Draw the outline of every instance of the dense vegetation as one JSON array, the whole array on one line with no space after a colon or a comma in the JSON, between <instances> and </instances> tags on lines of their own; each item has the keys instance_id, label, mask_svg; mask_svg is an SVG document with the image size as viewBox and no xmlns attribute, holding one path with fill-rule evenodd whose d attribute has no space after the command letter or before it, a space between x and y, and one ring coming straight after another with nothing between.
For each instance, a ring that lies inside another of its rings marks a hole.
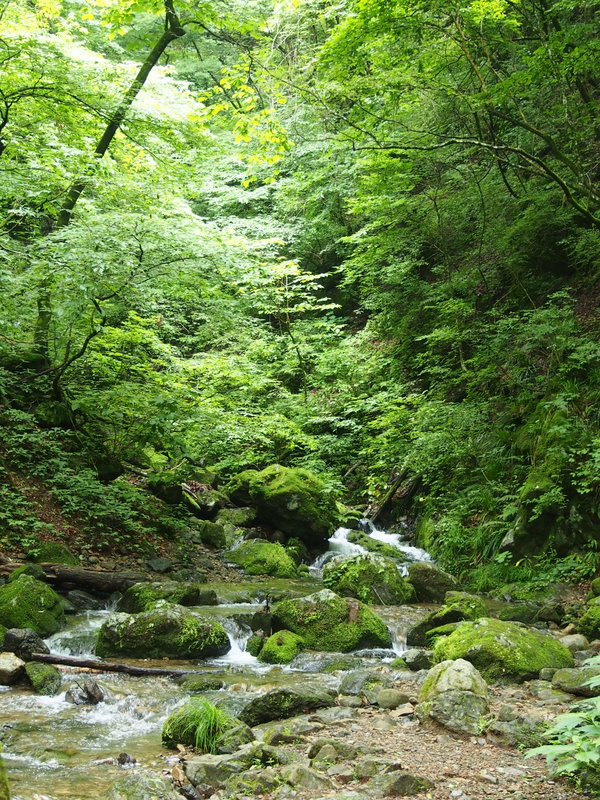
<instances>
[{"instance_id":1,"label":"dense vegetation","mask_svg":"<svg viewBox=\"0 0 600 800\"><path fill-rule=\"evenodd\" d=\"M189 0L7 1L0 16L0 366L0 544L33 548L46 536L78 536L81 548L139 547L186 527L184 506L166 506L139 489L145 479L168 472L184 481L192 469L213 469L223 478L274 463L310 469L347 504L379 507L393 520L408 516L421 542L456 574L478 565L476 589L515 579L585 577L596 569L600 464L600 350L598 343L600 228L599 30L597 0L444 0L259 0L229 3ZM56 505L55 513L41 517L35 506L36 491Z\"/></svg>"}]
</instances>

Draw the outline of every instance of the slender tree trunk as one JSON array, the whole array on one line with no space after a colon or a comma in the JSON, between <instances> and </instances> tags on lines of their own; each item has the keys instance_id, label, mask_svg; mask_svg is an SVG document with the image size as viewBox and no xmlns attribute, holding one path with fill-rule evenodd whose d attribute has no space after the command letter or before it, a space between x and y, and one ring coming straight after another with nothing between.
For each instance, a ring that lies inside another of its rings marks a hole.
<instances>
[{"instance_id":1,"label":"slender tree trunk","mask_svg":"<svg viewBox=\"0 0 600 800\"><path fill-rule=\"evenodd\" d=\"M164 31L146 58L117 108L110 119L94 150L92 162L86 171L72 183L67 192L65 201L58 215L56 226L60 228L68 226L71 221L74 209L93 176L99 162L106 153L132 105L146 82L152 70L157 64L171 42L183 36L185 32L174 9L173 0L165 0L165 26ZM38 314L34 336L35 347L44 363L44 369L49 369L51 365L49 346L52 317L51 302L51 293L47 286L42 286L37 300ZM54 385L55 394L61 395L59 384L63 369Z\"/></svg>"}]
</instances>

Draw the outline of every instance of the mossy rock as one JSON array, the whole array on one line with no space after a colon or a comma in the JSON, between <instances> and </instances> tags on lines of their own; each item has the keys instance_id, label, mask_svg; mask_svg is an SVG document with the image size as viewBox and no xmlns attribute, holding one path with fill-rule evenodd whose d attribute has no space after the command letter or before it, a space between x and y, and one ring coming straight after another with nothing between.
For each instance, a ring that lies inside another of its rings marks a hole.
<instances>
[{"instance_id":1,"label":"mossy rock","mask_svg":"<svg viewBox=\"0 0 600 800\"><path fill-rule=\"evenodd\" d=\"M180 687L191 694L201 694L210 691L217 691L223 688L223 680L215 675L189 675L177 681Z\"/></svg>"},{"instance_id":2,"label":"mossy rock","mask_svg":"<svg viewBox=\"0 0 600 800\"><path fill-rule=\"evenodd\" d=\"M5 635L8 629L4 626L0 624L0 649L2 649L5 637Z\"/></svg>"},{"instance_id":3,"label":"mossy rock","mask_svg":"<svg viewBox=\"0 0 600 800\"><path fill-rule=\"evenodd\" d=\"M117 781L108 790L107 800L181 800L182 795L172 787L172 783L157 775L147 772L141 771L137 770Z\"/></svg>"},{"instance_id":4,"label":"mossy rock","mask_svg":"<svg viewBox=\"0 0 600 800\"><path fill-rule=\"evenodd\" d=\"M45 573L43 568L39 564L33 563L26 563L11 572L8 578L8 582L12 582L18 579L22 575L28 575L39 580L45 580Z\"/></svg>"},{"instance_id":5,"label":"mossy rock","mask_svg":"<svg viewBox=\"0 0 600 800\"><path fill-rule=\"evenodd\" d=\"M32 661L25 664L25 672L33 688L38 694L45 695L54 695L59 689L62 682L61 675L55 666L48 664Z\"/></svg>"},{"instance_id":6,"label":"mossy rock","mask_svg":"<svg viewBox=\"0 0 600 800\"><path fill-rule=\"evenodd\" d=\"M200 520L194 523L194 532L192 535L192 541L198 541L210 547L217 549L222 549L226 547L227 541L226 533L224 527L220 524L206 520Z\"/></svg>"},{"instance_id":7,"label":"mossy rock","mask_svg":"<svg viewBox=\"0 0 600 800\"><path fill-rule=\"evenodd\" d=\"M266 640L264 635L261 635L261 633L254 633L248 640L246 644L246 651L251 655L257 658Z\"/></svg>"},{"instance_id":8,"label":"mossy rock","mask_svg":"<svg viewBox=\"0 0 600 800\"><path fill-rule=\"evenodd\" d=\"M286 718L328 707L335 704L334 696L330 692L310 689L303 689L279 687L251 699L238 716L243 722L252 727L263 723Z\"/></svg>"},{"instance_id":9,"label":"mossy rock","mask_svg":"<svg viewBox=\"0 0 600 800\"><path fill-rule=\"evenodd\" d=\"M488 681L512 680L521 681L537 677L541 669L548 667L556 669L573 666L573 657L569 650L559 641L550 635L512 622L506 622L489 618L483 618L476 621L460 622L449 636L437 639L434 648L434 661L438 662L462 658L472 663Z\"/></svg>"},{"instance_id":10,"label":"mossy rock","mask_svg":"<svg viewBox=\"0 0 600 800\"><path fill-rule=\"evenodd\" d=\"M273 607L273 624L276 628L289 630L303 638L306 647L310 649L333 652L347 652L358 649L373 647L391 647L391 636L383 621L365 605L358 600L340 597L329 590L325 589L314 594L300 598L283 600Z\"/></svg>"},{"instance_id":11,"label":"mossy rock","mask_svg":"<svg viewBox=\"0 0 600 800\"><path fill-rule=\"evenodd\" d=\"M80 565L80 561L65 544L57 542L45 542L38 545L28 553L28 556L33 562L40 563L48 562L69 565Z\"/></svg>"},{"instance_id":12,"label":"mossy rock","mask_svg":"<svg viewBox=\"0 0 600 800\"><path fill-rule=\"evenodd\" d=\"M242 542L237 548L228 552L227 556L228 560L244 569L248 575L267 575L275 577L297 577L297 566L281 544L268 542L262 540L254 539Z\"/></svg>"},{"instance_id":13,"label":"mossy rock","mask_svg":"<svg viewBox=\"0 0 600 800\"><path fill-rule=\"evenodd\" d=\"M280 530L290 536L297 537L310 547L324 544L336 528L339 520L339 511L334 497L321 480L317 476L305 469L284 467L279 465L272 465L261 471L247 470L234 478L229 487L231 499L244 505L251 505L257 509L257 520Z\"/></svg>"},{"instance_id":14,"label":"mossy rock","mask_svg":"<svg viewBox=\"0 0 600 800\"><path fill-rule=\"evenodd\" d=\"M230 643L226 632L220 623L201 617L180 606L172 605L159 601L154 609L133 615L118 613L110 616L104 623L97 634L96 655L103 657L127 656L135 658L203 658L222 655L229 651Z\"/></svg>"},{"instance_id":15,"label":"mossy rock","mask_svg":"<svg viewBox=\"0 0 600 800\"><path fill-rule=\"evenodd\" d=\"M363 531L351 531L347 538L349 542L360 545L366 550L375 554L383 556L394 560L398 562L404 563L409 560L405 554L397 548L388 543L377 540L373 538Z\"/></svg>"},{"instance_id":16,"label":"mossy rock","mask_svg":"<svg viewBox=\"0 0 600 800\"><path fill-rule=\"evenodd\" d=\"M27 575L22 576L0 588L0 624L8 628L29 628L41 635L48 636L62 629L65 624L64 612L60 596L48 585Z\"/></svg>"},{"instance_id":17,"label":"mossy rock","mask_svg":"<svg viewBox=\"0 0 600 800\"><path fill-rule=\"evenodd\" d=\"M214 521L222 526L229 525L236 527L247 527L253 524L256 519L256 509L249 507L242 507L238 508L224 508L219 511Z\"/></svg>"},{"instance_id":18,"label":"mossy rock","mask_svg":"<svg viewBox=\"0 0 600 800\"><path fill-rule=\"evenodd\" d=\"M128 613L137 613L148 610L154 607L157 601L164 600L182 606L195 606L208 605L213 606L219 604L215 590L207 589L203 584L191 583L182 583L175 581L151 582L143 582L135 584L126 590L118 605L119 610Z\"/></svg>"},{"instance_id":19,"label":"mossy rock","mask_svg":"<svg viewBox=\"0 0 600 800\"><path fill-rule=\"evenodd\" d=\"M303 638L287 630L281 630L269 637L264 643L258 655L259 661L272 664L289 664L304 648L304 643Z\"/></svg>"},{"instance_id":20,"label":"mossy rock","mask_svg":"<svg viewBox=\"0 0 600 800\"><path fill-rule=\"evenodd\" d=\"M591 640L600 638L600 597L594 597L588 604L583 614L577 622L577 631Z\"/></svg>"},{"instance_id":21,"label":"mossy rock","mask_svg":"<svg viewBox=\"0 0 600 800\"><path fill-rule=\"evenodd\" d=\"M354 597L365 603L381 605L401 605L415 599L414 588L400 575L395 561L380 556L366 555L358 555L342 561L332 561L325 565L323 572L323 582L325 586L341 596Z\"/></svg>"},{"instance_id":22,"label":"mossy rock","mask_svg":"<svg viewBox=\"0 0 600 800\"><path fill-rule=\"evenodd\" d=\"M414 562L409 565L408 570L409 571L408 580L414 587L416 595L416 599L420 602L443 602L447 592L459 589L455 578L432 563L428 562Z\"/></svg>"},{"instance_id":23,"label":"mossy rock","mask_svg":"<svg viewBox=\"0 0 600 800\"><path fill-rule=\"evenodd\" d=\"M600 596L600 577L597 577L591 581L591 587L590 585L591 593L594 597L596 597Z\"/></svg>"}]
</instances>

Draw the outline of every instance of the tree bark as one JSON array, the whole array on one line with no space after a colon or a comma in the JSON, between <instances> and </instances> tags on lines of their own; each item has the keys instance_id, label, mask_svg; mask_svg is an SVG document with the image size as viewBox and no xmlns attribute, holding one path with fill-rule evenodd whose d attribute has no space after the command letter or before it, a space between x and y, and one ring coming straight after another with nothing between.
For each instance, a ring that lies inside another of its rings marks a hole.
<instances>
[{"instance_id":1,"label":"tree bark","mask_svg":"<svg viewBox=\"0 0 600 800\"><path fill-rule=\"evenodd\" d=\"M149 580L147 575L142 573L104 571L52 563L42 563L38 565L44 570L46 582L62 590L83 589L99 595L108 595L116 591L123 591L133 584ZM0 575L8 575L15 569L23 565L19 563L0 564Z\"/></svg>"},{"instance_id":2,"label":"tree bark","mask_svg":"<svg viewBox=\"0 0 600 800\"><path fill-rule=\"evenodd\" d=\"M47 663L84 669L90 669L107 672L118 672L136 676L161 676L176 677L191 674L205 674L206 670L167 668L144 667L120 663L110 663L102 661L48 653L50 654L32 653L31 660Z\"/></svg>"}]
</instances>

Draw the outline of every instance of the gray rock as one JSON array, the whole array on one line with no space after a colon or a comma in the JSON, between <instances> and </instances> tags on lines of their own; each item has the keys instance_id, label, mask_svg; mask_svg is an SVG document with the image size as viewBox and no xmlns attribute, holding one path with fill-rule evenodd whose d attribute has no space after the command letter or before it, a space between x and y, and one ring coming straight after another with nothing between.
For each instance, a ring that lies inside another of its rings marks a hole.
<instances>
[{"instance_id":1,"label":"gray rock","mask_svg":"<svg viewBox=\"0 0 600 800\"><path fill-rule=\"evenodd\" d=\"M600 695L600 685L591 688L587 683L590 679L600 676L600 667L581 667L579 668L566 668L557 670L552 678L552 685L566 692L586 697L594 697Z\"/></svg>"},{"instance_id":2,"label":"gray rock","mask_svg":"<svg viewBox=\"0 0 600 800\"><path fill-rule=\"evenodd\" d=\"M340 707L351 708L358 708L363 706L363 702L361 698L357 695L338 695L337 701Z\"/></svg>"},{"instance_id":3,"label":"gray rock","mask_svg":"<svg viewBox=\"0 0 600 800\"><path fill-rule=\"evenodd\" d=\"M181 800L181 795L172 788L170 782L158 776L149 773L136 771L119 780L110 787L108 794L108 800Z\"/></svg>"},{"instance_id":4,"label":"gray rock","mask_svg":"<svg viewBox=\"0 0 600 800\"><path fill-rule=\"evenodd\" d=\"M573 701L573 696L552 687L552 684L548 681L537 680L530 683L528 687L532 696L539 700L545 705L552 705L569 702Z\"/></svg>"},{"instance_id":5,"label":"gray rock","mask_svg":"<svg viewBox=\"0 0 600 800\"><path fill-rule=\"evenodd\" d=\"M458 586L455 578L430 562L412 562L409 567L408 581L414 586L418 602L443 602L447 591L457 590Z\"/></svg>"},{"instance_id":6,"label":"gray rock","mask_svg":"<svg viewBox=\"0 0 600 800\"><path fill-rule=\"evenodd\" d=\"M0 655L0 685L10 685L17 681L23 672L26 663L12 652L2 652Z\"/></svg>"},{"instance_id":7,"label":"gray rock","mask_svg":"<svg viewBox=\"0 0 600 800\"><path fill-rule=\"evenodd\" d=\"M282 770L282 776L286 783L302 791L315 791L333 789L333 782L327 777L317 772L302 764L292 764Z\"/></svg>"},{"instance_id":8,"label":"gray rock","mask_svg":"<svg viewBox=\"0 0 600 800\"><path fill-rule=\"evenodd\" d=\"M368 784L369 791L377 797L396 797L413 796L434 788L434 784L429 780L425 778L413 775L403 770L398 770L384 774L375 776Z\"/></svg>"},{"instance_id":9,"label":"gray rock","mask_svg":"<svg viewBox=\"0 0 600 800\"><path fill-rule=\"evenodd\" d=\"M402 653L402 657L410 670L417 671L424 669L431 669L432 663L433 651L421 648L412 648Z\"/></svg>"},{"instance_id":10,"label":"gray rock","mask_svg":"<svg viewBox=\"0 0 600 800\"><path fill-rule=\"evenodd\" d=\"M377 695L376 704L382 708L389 709L395 709L404 704L409 703L409 696L406 694L396 689L390 688L384 688L386 689L381 689Z\"/></svg>"},{"instance_id":11,"label":"gray rock","mask_svg":"<svg viewBox=\"0 0 600 800\"><path fill-rule=\"evenodd\" d=\"M553 677L557 670L556 668L544 668L540 670L539 675L540 680L547 681L551 681Z\"/></svg>"},{"instance_id":12,"label":"gray rock","mask_svg":"<svg viewBox=\"0 0 600 800\"><path fill-rule=\"evenodd\" d=\"M284 687L271 690L250 700L238 716L242 721L251 726L257 725L261 723L291 717L300 713L332 706L335 702L332 694L326 691L318 691L310 689L302 690Z\"/></svg>"},{"instance_id":13,"label":"gray rock","mask_svg":"<svg viewBox=\"0 0 600 800\"><path fill-rule=\"evenodd\" d=\"M494 719L487 727L486 732L490 741L504 746L535 747L545 743L545 733L549 726L548 722L541 717L530 714L521 714L508 720Z\"/></svg>"},{"instance_id":14,"label":"gray rock","mask_svg":"<svg viewBox=\"0 0 600 800\"><path fill-rule=\"evenodd\" d=\"M170 559L158 557L157 558L151 559L147 561L147 565L149 569L155 572L164 573L169 572L174 567L174 562Z\"/></svg>"},{"instance_id":15,"label":"gray rock","mask_svg":"<svg viewBox=\"0 0 600 800\"><path fill-rule=\"evenodd\" d=\"M31 660L34 653L47 654L50 652L49 648L38 634L30 628L13 628L6 631L3 644L3 651L12 652L25 661Z\"/></svg>"},{"instance_id":16,"label":"gray rock","mask_svg":"<svg viewBox=\"0 0 600 800\"><path fill-rule=\"evenodd\" d=\"M77 611L90 610L99 610L104 608L104 603L90 594L82 590L75 589L68 592L66 596L70 603Z\"/></svg>"},{"instance_id":17,"label":"gray rock","mask_svg":"<svg viewBox=\"0 0 600 800\"><path fill-rule=\"evenodd\" d=\"M188 778L194 786L205 784L219 788L224 786L228 779L241 773L254 766L271 766L285 761L282 751L264 744L256 742L243 746L233 754L203 755L188 760L185 765L185 771Z\"/></svg>"},{"instance_id":18,"label":"gray rock","mask_svg":"<svg viewBox=\"0 0 600 800\"><path fill-rule=\"evenodd\" d=\"M560 640L564 646L568 648L573 653L583 650L589 647L589 642L587 638L581 634L570 634L572 635L563 636Z\"/></svg>"},{"instance_id":19,"label":"gray rock","mask_svg":"<svg viewBox=\"0 0 600 800\"><path fill-rule=\"evenodd\" d=\"M225 783L222 794L224 798L253 797L261 796L270 793L281 784L281 777L279 771L270 766L260 770L254 769L248 770L238 775L231 776Z\"/></svg>"},{"instance_id":20,"label":"gray rock","mask_svg":"<svg viewBox=\"0 0 600 800\"><path fill-rule=\"evenodd\" d=\"M82 685L75 683L68 688L65 694L65 700L76 705L96 705L104 700L106 695L103 689L93 680L85 680Z\"/></svg>"},{"instance_id":21,"label":"gray rock","mask_svg":"<svg viewBox=\"0 0 600 800\"><path fill-rule=\"evenodd\" d=\"M241 746L255 741L255 736L251 728L247 725L241 723L225 731L218 739L215 744L215 748L218 753L235 753Z\"/></svg>"},{"instance_id":22,"label":"gray rock","mask_svg":"<svg viewBox=\"0 0 600 800\"><path fill-rule=\"evenodd\" d=\"M364 696L371 702L375 702L377 696L382 689L391 687L391 681L389 677L373 670L358 670L347 673L341 680L338 691L342 695L360 695Z\"/></svg>"},{"instance_id":23,"label":"gray rock","mask_svg":"<svg viewBox=\"0 0 600 800\"><path fill-rule=\"evenodd\" d=\"M431 670L422 687L420 697L421 702L415 711L420 719L433 718L446 727L452 730L475 735L482 731L485 717L489 711L488 692L487 684L478 671L468 662L462 659L443 661Z\"/></svg>"},{"instance_id":24,"label":"gray rock","mask_svg":"<svg viewBox=\"0 0 600 800\"><path fill-rule=\"evenodd\" d=\"M330 737L322 737L315 740L310 746L307 754L309 759L317 758L325 748L330 748L333 752L333 760L338 757L346 759L354 759L357 753L357 749L354 745L345 743Z\"/></svg>"}]
</instances>

